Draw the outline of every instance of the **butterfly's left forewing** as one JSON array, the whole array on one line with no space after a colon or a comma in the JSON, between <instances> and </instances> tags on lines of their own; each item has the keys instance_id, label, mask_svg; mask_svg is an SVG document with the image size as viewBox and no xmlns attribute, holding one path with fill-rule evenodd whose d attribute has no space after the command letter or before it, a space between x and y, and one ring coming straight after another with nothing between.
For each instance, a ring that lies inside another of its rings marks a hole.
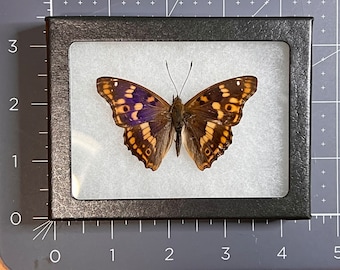
<instances>
[{"instance_id":1,"label":"butterfly's left forewing","mask_svg":"<svg viewBox=\"0 0 340 270\"><path fill-rule=\"evenodd\" d=\"M189 154L195 162L199 169L203 170L210 167L212 163L228 148L232 141L232 132L231 127L238 124L242 116L242 110L245 102L256 92L257 86L257 79L252 76L245 76L220 82L202 91L186 103L184 107L184 121L185 125L183 134L184 140L184 144Z\"/></svg>"},{"instance_id":2,"label":"butterfly's left forewing","mask_svg":"<svg viewBox=\"0 0 340 270\"><path fill-rule=\"evenodd\" d=\"M140 160L145 164L145 167L155 170L158 168L163 158L171 145L173 138L173 131L171 126L170 105L159 96L146 88L142 86L129 81L117 78L105 77L97 78L97 91L110 105L112 109L115 122L118 126L125 128L124 137L124 141L130 151Z\"/></svg>"}]
</instances>

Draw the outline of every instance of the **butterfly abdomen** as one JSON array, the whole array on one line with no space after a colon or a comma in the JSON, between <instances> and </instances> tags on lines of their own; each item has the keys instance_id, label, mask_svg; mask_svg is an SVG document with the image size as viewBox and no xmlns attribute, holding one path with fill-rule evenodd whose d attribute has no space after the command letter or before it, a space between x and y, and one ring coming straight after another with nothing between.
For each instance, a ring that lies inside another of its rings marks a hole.
<instances>
[{"instance_id":1,"label":"butterfly abdomen","mask_svg":"<svg viewBox=\"0 0 340 270\"><path fill-rule=\"evenodd\" d=\"M184 110L184 106L180 98L177 96L178 97L174 98L173 103L170 109L172 120L172 125L175 130L176 134L176 150L177 156L179 156L182 142L181 135L182 129L184 124L183 119Z\"/></svg>"}]
</instances>

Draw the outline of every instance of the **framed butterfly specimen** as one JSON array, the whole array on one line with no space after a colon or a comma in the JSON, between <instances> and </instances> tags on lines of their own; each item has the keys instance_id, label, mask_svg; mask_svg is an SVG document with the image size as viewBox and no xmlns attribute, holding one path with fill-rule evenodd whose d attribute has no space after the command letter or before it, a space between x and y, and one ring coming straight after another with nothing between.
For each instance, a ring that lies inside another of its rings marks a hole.
<instances>
[{"instance_id":1,"label":"framed butterfly specimen","mask_svg":"<svg viewBox=\"0 0 340 270\"><path fill-rule=\"evenodd\" d=\"M49 89L48 172L50 183L50 219L76 218L155 219L190 218L308 218L310 214L310 107L311 36L312 22L309 18L163 18L99 17L47 17L48 77ZM164 69L159 69L166 59L177 67L173 74L177 81L187 69L180 64L189 59L195 63L195 68L183 94L171 99L170 83ZM176 150L178 158L168 150ZM137 164L151 170L140 169ZM129 152L136 156L141 162L137 161ZM113 132L115 124L120 128ZM229 154L222 160L219 156Z\"/></svg>"},{"instance_id":2,"label":"framed butterfly specimen","mask_svg":"<svg viewBox=\"0 0 340 270\"><path fill-rule=\"evenodd\" d=\"M219 82L203 90L184 104L179 96L174 97L171 105L158 95L145 87L120 78L102 77L97 79L97 91L111 106L115 123L124 129L124 143L132 153L150 169L157 170L175 138L177 156L179 156L181 147L183 141L185 148L200 170L210 168L213 162L222 155L232 142L232 126L236 125L241 121L243 105L257 90L257 78L252 76L243 76Z\"/></svg>"}]
</instances>

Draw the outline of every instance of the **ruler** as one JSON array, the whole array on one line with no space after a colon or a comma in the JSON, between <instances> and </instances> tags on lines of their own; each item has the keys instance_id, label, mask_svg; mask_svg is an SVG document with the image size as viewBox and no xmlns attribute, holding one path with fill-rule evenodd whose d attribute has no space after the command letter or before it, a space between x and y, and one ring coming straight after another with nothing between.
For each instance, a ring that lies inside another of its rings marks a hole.
<instances>
[{"instance_id":1,"label":"ruler","mask_svg":"<svg viewBox=\"0 0 340 270\"><path fill-rule=\"evenodd\" d=\"M339 0L333 0L158 0L48 0L14 0L0 2L0 80L1 84L0 99L0 116L2 127L0 131L0 258L0 269L59 269L264 269L340 269L339 171ZM271 220L132 220L54 221L48 220L47 142L47 92L46 49L44 25L44 16L60 16L65 15L132 16L314 16L313 59L312 138L312 219L299 221Z\"/></svg>"}]
</instances>

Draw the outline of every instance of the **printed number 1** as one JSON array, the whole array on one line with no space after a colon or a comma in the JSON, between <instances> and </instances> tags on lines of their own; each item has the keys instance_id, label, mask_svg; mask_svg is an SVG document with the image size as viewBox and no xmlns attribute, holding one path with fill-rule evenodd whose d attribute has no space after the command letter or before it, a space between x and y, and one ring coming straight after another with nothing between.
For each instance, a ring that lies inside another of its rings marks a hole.
<instances>
[{"instance_id":1,"label":"printed number 1","mask_svg":"<svg viewBox=\"0 0 340 270\"><path fill-rule=\"evenodd\" d=\"M18 41L14 39L11 39L7 41L10 42L10 49L9 47L8 52L13 54L17 52L18 50L18 48L16 44L17 42Z\"/></svg>"}]
</instances>

